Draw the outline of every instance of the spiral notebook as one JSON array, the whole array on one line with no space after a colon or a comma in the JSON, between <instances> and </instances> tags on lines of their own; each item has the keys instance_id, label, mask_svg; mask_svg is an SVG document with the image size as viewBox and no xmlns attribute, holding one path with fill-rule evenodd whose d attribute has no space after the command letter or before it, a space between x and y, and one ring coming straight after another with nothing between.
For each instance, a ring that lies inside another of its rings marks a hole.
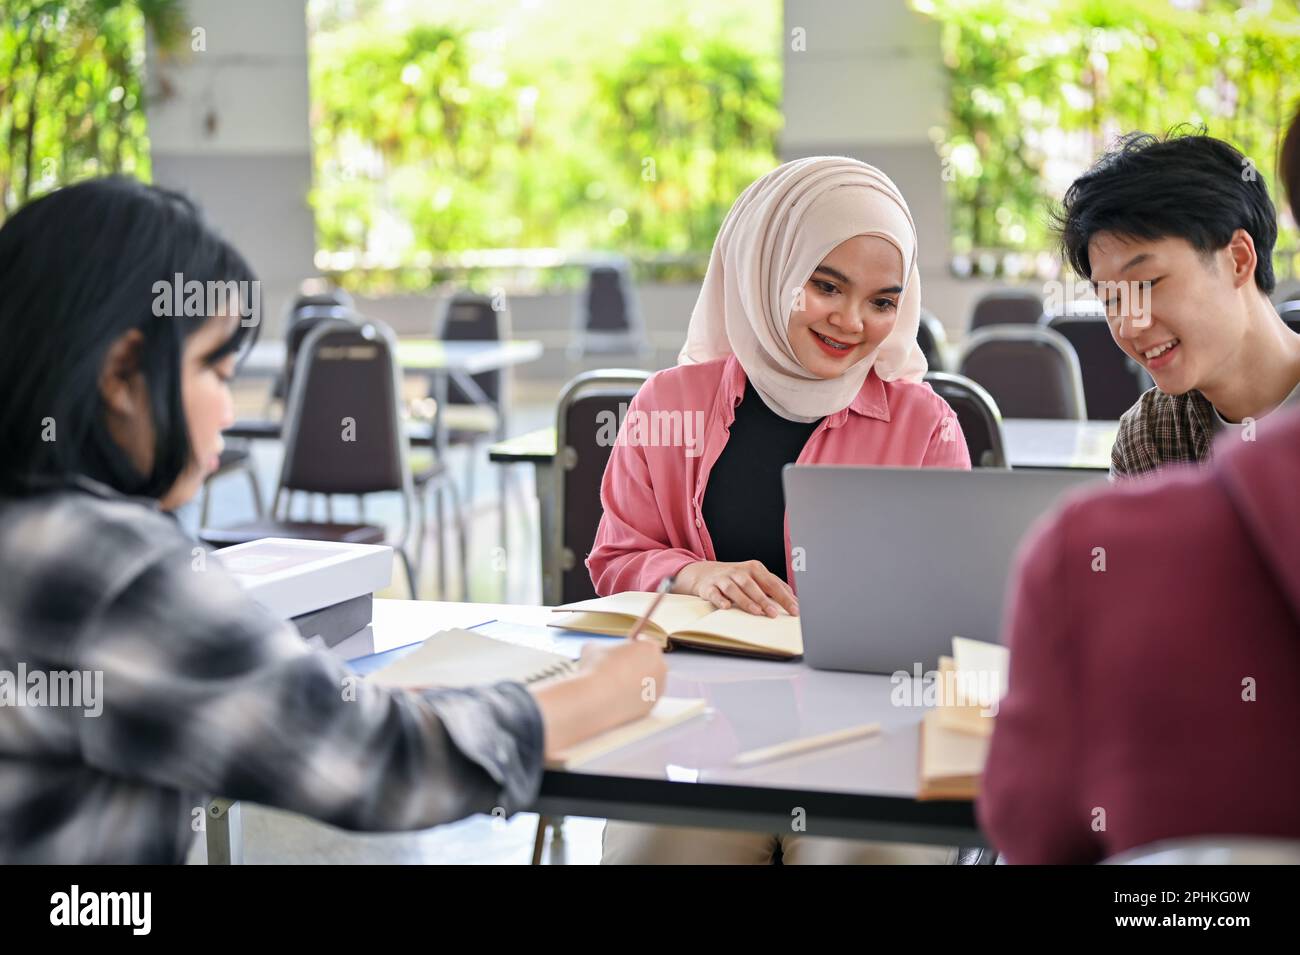
<instances>
[{"instance_id":1,"label":"spiral notebook","mask_svg":"<svg viewBox=\"0 0 1300 955\"><path fill-rule=\"evenodd\" d=\"M531 684L576 672L577 662L559 654L507 642L465 629L450 629L436 634L426 640L419 648L371 674L368 678L371 682L394 687L441 687L460 688L509 681Z\"/></svg>"},{"instance_id":2,"label":"spiral notebook","mask_svg":"<svg viewBox=\"0 0 1300 955\"><path fill-rule=\"evenodd\" d=\"M418 649L369 675L367 679L382 686L406 688L459 688L488 685L503 681L537 684L575 673L578 666L576 661L562 655L500 640L470 630L453 629L440 632L427 639ZM547 761L548 767L570 769L677 725L704 712L706 702L702 699L661 697L647 716L585 740Z\"/></svg>"}]
</instances>

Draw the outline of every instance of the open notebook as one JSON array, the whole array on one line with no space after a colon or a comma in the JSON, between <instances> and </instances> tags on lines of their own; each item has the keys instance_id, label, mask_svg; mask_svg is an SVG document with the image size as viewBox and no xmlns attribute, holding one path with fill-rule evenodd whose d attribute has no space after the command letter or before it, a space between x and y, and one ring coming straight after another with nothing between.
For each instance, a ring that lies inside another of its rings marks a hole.
<instances>
[{"instance_id":1,"label":"open notebook","mask_svg":"<svg viewBox=\"0 0 1300 955\"><path fill-rule=\"evenodd\" d=\"M803 649L799 618L783 612L774 618L750 614L738 609L717 610L706 600L691 595L665 594L642 634L658 639L667 650L676 645L779 659L789 659L802 655ZM654 599L656 594L646 592L625 592L568 604L553 609L565 615L551 622L550 626L610 636L626 636Z\"/></svg>"},{"instance_id":2,"label":"open notebook","mask_svg":"<svg viewBox=\"0 0 1300 955\"><path fill-rule=\"evenodd\" d=\"M389 687L417 688L440 687L461 688L510 681L535 684L576 672L577 662L559 654L511 643L468 630L453 629L436 633L414 651L369 675L370 682ZM705 708L704 699L660 698L647 716L588 739L548 760L547 765L553 768L572 768L683 722L703 712Z\"/></svg>"}]
</instances>

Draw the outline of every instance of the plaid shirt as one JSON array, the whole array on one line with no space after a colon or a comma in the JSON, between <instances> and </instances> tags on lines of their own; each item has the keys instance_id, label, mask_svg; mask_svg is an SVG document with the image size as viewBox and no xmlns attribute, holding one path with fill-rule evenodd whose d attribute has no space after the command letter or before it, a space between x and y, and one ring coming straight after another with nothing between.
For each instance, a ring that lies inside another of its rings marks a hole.
<instances>
[{"instance_id":1,"label":"plaid shirt","mask_svg":"<svg viewBox=\"0 0 1300 955\"><path fill-rule=\"evenodd\" d=\"M1220 428L1219 419L1211 402L1198 391L1192 390L1177 396L1167 394L1154 387L1144 393L1134 405L1121 417L1116 439L1112 448L1110 473L1113 478L1127 477L1155 471L1171 463L1200 462L1208 459L1213 440Z\"/></svg>"},{"instance_id":2,"label":"plaid shirt","mask_svg":"<svg viewBox=\"0 0 1300 955\"><path fill-rule=\"evenodd\" d=\"M0 863L182 862L199 826L206 795L219 795L289 809L352 830L417 830L497 807L509 812L532 804L540 785L543 739L540 712L523 686L505 683L478 690L392 691L355 679L337 659L308 647L293 628L266 613L152 502L126 498L90 481L0 503L0 775ZM16 704L15 679L27 675L80 671L89 685L102 673L101 711L29 695Z\"/></svg>"},{"instance_id":3,"label":"plaid shirt","mask_svg":"<svg viewBox=\"0 0 1300 955\"><path fill-rule=\"evenodd\" d=\"M1192 390L1177 396L1165 394L1157 388L1147 390L1121 418L1115 442L1112 449L1110 474L1113 479L1157 471L1168 464L1204 462L1211 457L1214 442L1219 434L1242 426L1227 424L1210 401L1200 391ZM1279 407L1300 407L1300 382ZM1281 418L1265 417L1255 422L1252 432L1264 427Z\"/></svg>"}]
</instances>

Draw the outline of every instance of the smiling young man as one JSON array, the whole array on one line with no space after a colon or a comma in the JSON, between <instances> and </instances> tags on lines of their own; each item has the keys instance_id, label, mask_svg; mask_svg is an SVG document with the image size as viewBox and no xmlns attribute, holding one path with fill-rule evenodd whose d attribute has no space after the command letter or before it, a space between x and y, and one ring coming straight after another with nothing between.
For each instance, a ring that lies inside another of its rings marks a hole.
<instances>
[{"instance_id":1,"label":"smiling young man","mask_svg":"<svg viewBox=\"0 0 1300 955\"><path fill-rule=\"evenodd\" d=\"M1275 285L1271 256L1277 233L1275 211L1262 178L1250 161L1228 143L1200 134L1158 138L1133 133L1070 186L1059 218L1065 256L1078 273L1089 278L1106 308L1113 337L1121 349L1150 373L1155 383L1122 418L1112 453L1111 474L1118 477L1154 471L1170 463L1206 461L1217 434L1236 429L1244 440L1254 440L1262 418L1284 403L1300 401L1300 337L1286 326L1268 298Z\"/></svg>"}]
</instances>

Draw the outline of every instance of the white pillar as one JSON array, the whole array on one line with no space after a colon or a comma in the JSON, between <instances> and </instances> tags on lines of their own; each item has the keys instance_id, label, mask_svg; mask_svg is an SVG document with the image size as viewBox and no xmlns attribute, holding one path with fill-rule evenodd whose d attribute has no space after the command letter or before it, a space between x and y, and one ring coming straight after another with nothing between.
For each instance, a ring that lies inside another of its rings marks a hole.
<instances>
[{"instance_id":1,"label":"white pillar","mask_svg":"<svg viewBox=\"0 0 1300 955\"><path fill-rule=\"evenodd\" d=\"M305 0L189 0L184 6L187 29L194 31L174 54L162 58L151 41L147 53L148 125L154 183L186 193L201 206L209 221L244 254L262 282L265 334L279 331L280 312L300 281L314 273L315 223L307 200L312 178L306 13Z\"/></svg>"},{"instance_id":2,"label":"white pillar","mask_svg":"<svg viewBox=\"0 0 1300 955\"><path fill-rule=\"evenodd\" d=\"M912 10L905 0L784 0L784 126L779 148L782 161L818 154L847 155L877 166L893 179L907 200L918 230L918 254L924 305L934 311L954 334L964 327L972 286L950 277L949 225L942 162L931 137L932 130L945 124L947 83L943 65L939 23Z\"/></svg>"}]
</instances>

